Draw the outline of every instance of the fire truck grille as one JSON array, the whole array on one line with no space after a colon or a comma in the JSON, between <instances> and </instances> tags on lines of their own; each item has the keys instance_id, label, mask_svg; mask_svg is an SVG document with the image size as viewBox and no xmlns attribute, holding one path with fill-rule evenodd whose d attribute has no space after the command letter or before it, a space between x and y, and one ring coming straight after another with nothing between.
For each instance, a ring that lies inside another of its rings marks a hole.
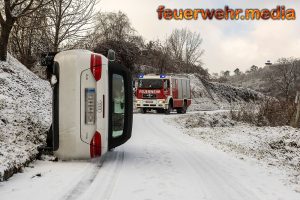
<instances>
[{"instance_id":1,"label":"fire truck grille","mask_svg":"<svg viewBox=\"0 0 300 200\"><path fill-rule=\"evenodd\" d=\"M156 94L143 94L143 98L147 99L151 99L156 98Z\"/></svg>"}]
</instances>

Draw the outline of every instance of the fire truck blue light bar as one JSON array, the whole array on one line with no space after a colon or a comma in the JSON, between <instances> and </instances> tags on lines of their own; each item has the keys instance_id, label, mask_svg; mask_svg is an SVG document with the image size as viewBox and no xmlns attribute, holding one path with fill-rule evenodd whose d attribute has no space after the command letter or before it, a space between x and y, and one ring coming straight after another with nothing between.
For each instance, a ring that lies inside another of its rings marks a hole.
<instances>
[{"instance_id":1,"label":"fire truck blue light bar","mask_svg":"<svg viewBox=\"0 0 300 200\"><path fill-rule=\"evenodd\" d=\"M160 77L161 78L166 78L166 75L161 74Z\"/></svg>"},{"instance_id":2,"label":"fire truck blue light bar","mask_svg":"<svg viewBox=\"0 0 300 200\"><path fill-rule=\"evenodd\" d=\"M140 74L136 77L141 78L145 77L144 76L144 74Z\"/></svg>"}]
</instances>

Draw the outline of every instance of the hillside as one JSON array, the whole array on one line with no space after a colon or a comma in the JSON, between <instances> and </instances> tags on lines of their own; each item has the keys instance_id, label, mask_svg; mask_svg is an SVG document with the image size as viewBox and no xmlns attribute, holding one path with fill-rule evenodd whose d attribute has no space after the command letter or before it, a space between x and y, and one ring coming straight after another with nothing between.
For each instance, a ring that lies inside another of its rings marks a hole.
<instances>
[{"instance_id":1,"label":"hillside","mask_svg":"<svg viewBox=\"0 0 300 200\"><path fill-rule=\"evenodd\" d=\"M262 93L270 95L270 86L268 86L268 84L266 80L268 78L268 74L271 74L272 72L269 67L266 67L258 69L258 71L245 74L237 75L232 76L228 77L228 84L238 87L241 87L250 88L256 91L262 92Z\"/></svg>"},{"instance_id":2,"label":"hillside","mask_svg":"<svg viewBox=\"0 0 300 200\"><path fill-rule=\"evenodd\" d=\"M51 96L52 96L50 84L48 82L41 79L30 71L15 59L8 55L8 62L0 62L0 146L0 181L4 180L11 176L14 173L20 170L23 165L34 159L38 152L37 147L45 141L46 133L51 123Z\"/></svg>"},{"instance_id":3,"label":"hillside","mask_svg":"<svg viewBox=\"0 0 300 200\"><path fill-rule=\"evenodd\" d=\"M223 84L214 82L210 82L202 79L194 75L188 75L191 80L191 86L193 102L190 111L203 110L230 109L234 107L243 105L251 103L257 103L261 101L265 96L260 93L250 89L239 87L234 87L227 84Z\"/></svg>"},{"instance_id":4,"label":"hillside","mask_svg":"<svg viewBox=\"0 0 300 200\"><path fill-rule=\"evenodd\" d=\"M300 64L299 60L291 61L284 60L279 63L276 63L270 66L266 66L262 68L260 68L255 71L251 71L237 75L226 77L228 84L239 87L243 87L250 88L254 90L258 91L266 95L275 97L281 100L285 100L288 93L290 100L294 101L295 95L298 90L299 92L300 84Z\"/></svg>"}]
</instances>

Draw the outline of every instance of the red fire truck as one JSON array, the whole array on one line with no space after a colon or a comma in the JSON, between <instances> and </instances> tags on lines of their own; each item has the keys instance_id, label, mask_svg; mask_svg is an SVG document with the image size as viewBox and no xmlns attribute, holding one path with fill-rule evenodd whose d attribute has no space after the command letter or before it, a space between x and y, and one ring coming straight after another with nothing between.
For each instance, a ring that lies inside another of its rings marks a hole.
<instances>
[{"instance_id":1,"label":"red fire truck","mask_svg":"<svg viewBox=\"0 0 300 200\"><path fill-rule=\"evenodd\" d=\"M164 113L168 114L174 109L176 109L177 113L186 113L187 108L191 105L191 96L190 81L188 78L184 77L169 75L138 75L138 82L136 92L136 107L140 109L142 113L146 113L149 110L155 110L159 113Z\"/></svg>"}]
</instances>

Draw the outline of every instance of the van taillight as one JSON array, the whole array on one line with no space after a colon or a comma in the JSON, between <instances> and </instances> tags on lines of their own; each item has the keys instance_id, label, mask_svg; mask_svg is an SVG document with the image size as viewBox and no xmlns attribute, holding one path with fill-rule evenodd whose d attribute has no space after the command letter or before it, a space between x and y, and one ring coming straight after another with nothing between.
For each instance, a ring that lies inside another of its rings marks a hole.
<instances>
[{"instance_id":1,"label":"van taillight","mask_svg":"<svg viewBox=\"0 0 300 200\"><path fill-rule=\"evenodd\" d=\"M91 56L90 67L93 75L96 81L100 80L101 79L102 67L102 57L100 55L92 54Z\"/></svg>"},{"instance_id":2,"label":"van taillight","mask_svg":"<svg viewBox=\"0 0 300 200\"><path fill-rule=\"evenodd\" d=\"M93 158L101 156L101 137L100 133L96 131L96 132L93 137L90 144L90 154L91 158Z\"/></svg>"}]
</instances>

